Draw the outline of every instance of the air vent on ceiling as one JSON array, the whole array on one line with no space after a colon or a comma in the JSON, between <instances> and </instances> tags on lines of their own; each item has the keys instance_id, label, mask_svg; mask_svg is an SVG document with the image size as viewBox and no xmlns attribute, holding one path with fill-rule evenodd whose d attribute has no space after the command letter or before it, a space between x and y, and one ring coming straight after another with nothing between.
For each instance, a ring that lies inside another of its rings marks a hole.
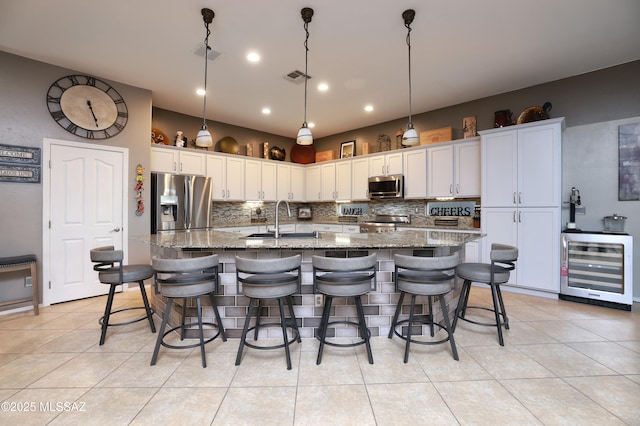
<instances>
[{"instance_id":1,"label":"air vent on ceiling","mask_svg":"<svg viewBox=\"0 0 640 426\"><path fill-rule=\"evenodd\" d=\"M213 61L223 54L222 53L212 49L210 49L209 54L208 52L207 58L209 61ZM202 45L200 46L194 50L194 54L200 57L204 57L205 47L206 46Z\"/></svg>"},{"instance_id":2,"label":"air vent on ceiling","mask_svg":"<svg viewBox=\"0 0 640 426\"><path fill-rule=\"evenodd\" d=\"M305 76L307 79L311 79L311 76L307 75L306 76L304 72L297 70L293 70L295 71L290 72L283 77L290 82L297 84L302 83L305 81Z\"/></svg>"}]
</instances>

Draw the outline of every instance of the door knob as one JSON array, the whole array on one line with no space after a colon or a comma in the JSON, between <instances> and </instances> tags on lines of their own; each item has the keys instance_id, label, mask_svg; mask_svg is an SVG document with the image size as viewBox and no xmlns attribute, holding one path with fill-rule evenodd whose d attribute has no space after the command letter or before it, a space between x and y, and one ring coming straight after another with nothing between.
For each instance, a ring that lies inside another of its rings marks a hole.
<instances>
[{"instance_id":1,"label":"door knob","mask_svg":"<svg viewBox=\"0 0 640 426\"><path fill-rule=\"evenodd\" d=\"M113 229L112 232L118 232L121 230L119 229L121 228L117 227Z\"/></svg>"}]
</instances>

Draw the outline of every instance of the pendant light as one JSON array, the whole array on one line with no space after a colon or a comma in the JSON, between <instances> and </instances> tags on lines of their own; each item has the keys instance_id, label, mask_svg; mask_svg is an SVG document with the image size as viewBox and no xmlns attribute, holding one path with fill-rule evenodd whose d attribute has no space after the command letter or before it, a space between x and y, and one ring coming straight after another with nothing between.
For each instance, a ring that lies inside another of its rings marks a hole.
<instances>
[{"instance_id":1,"label":"pendant light","mask_svg":"<svg viewBox=\"0 0 640 426\"><path fill-rule=\"evenodd\" d=\"M405 146L410 146L417 145L419 142L418 134L413 125L412 120L412 105L411 74L411 42L410 40L411 26L410 26L414 19L415 15L415 11L411 9L403 11L402 16L407 32L406 41L408 48L408 65L409 99L409 121L407 128L402 137L402 144Z\"/></svg>"},{"instance_id":2,"label":"pendant light","mask_svg":"<svg viewBox=\"0 0 640 426\"><path fill-rule=\"evenodd\" d=\"M204 74L204 90L203 115L203 122L202 127L198 133L196 139L196 146L201 147L209 147L213 145L213 141L211 133L208 131L206 123L206 110L207 88L207 74L208 56L210 49L208 40L211 32L208 27L212 22L215 15L211 9L203 8L201 11L206 31L206 35L204 40L205 46L204 59L205 63Z\"/></svg>"},{"instance_id":3,"label":"pendant light","mask_svg":"<svg viewBox=\"0 0 640 426\"><path fill-rule=\"evenodd\" d=\"M305 43L304 41L305 51L304 96L304 121L297 135L296 143L300 145L313 145L313 137L311 132L307 125L307 118L306 114L307 106L307 89L308 71L308 42L309 36L308 25L311 21L314 13L313 9L305 7L301 10L301 14L304 24L304 29L306 34Z\"/></svg>"}]
</instances>

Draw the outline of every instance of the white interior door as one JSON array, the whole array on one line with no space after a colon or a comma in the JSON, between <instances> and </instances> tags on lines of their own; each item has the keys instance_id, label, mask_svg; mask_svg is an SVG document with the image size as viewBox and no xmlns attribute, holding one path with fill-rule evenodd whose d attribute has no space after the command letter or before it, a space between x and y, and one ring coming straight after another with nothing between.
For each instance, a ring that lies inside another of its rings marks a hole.
<instances>
[{"instance_id":1,"label":"white interior door","mask_svg":"<svg viewBox=\"0 0 640 426\"><path fill-rule=\"evenodd\" d=\"M124 230L126 219L123 196L127 182L126 171L127 151L123 149L84 144L50 143L49 148L48 201L45 193L45 214L48 209L48 224L45 216L45 232L48 236L48 246L44 249L49 255L45 265L48 281L44 281L43 299L44 305L99 295L107 292L109 287L100 283L89 257L90 248L111 244L117 249L126 249L126 240Z\"/></svg>"}]
</instances>

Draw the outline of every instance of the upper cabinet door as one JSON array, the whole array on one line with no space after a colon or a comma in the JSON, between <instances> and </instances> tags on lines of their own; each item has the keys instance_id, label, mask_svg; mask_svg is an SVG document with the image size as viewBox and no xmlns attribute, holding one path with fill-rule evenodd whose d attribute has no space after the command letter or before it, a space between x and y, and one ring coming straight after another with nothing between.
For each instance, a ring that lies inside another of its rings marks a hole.
<instances>
[{"instance_id":1,"label":"upper cabinet door","mask_svg":"<svg viewBox=\"0 0 640 426\"><path fill-rule=\"evenodd\" d=\"M517 131L509 130L482 136L482 146L481 150L482 156L482 205L489 207L517 207L518 178L517 163L518 154L517 149Z\"/></svg>"},{"instance_id":2,"label":"upper cabinet door","mask_svg":"<svg viewBox=\"0 0 640 426\"><path fill-rule=\"evenodd\" d=\"M352 165L352 177L351 181L352 187L352 191L351 195L353 201L368 200L368 175L369 163L367 158L356 158L351 161Z\"/></svg>"},{"instance_id":3,"label":"upper cabinet door","mask_svg":"<svg viewBox=\"0 0 640 426\"><path fill-rule=\"evenodd\" d=\"M189 175L193 175L204 176L206 173L206 159L205 154L197 152L183 151L179 151L179 173Z\"/></svg>"},{"instance_id":4,"label":"upper cabinet door","mask_svg":"<svg viewBox=\"0 0 640 426\"><path fill-rule=\"evenodd\" d=\"M453 180L454 168L454 149L452 145L429 147L427 150L427 166L429 177L427 184L429 197L454 197L454 184Z\"/></svg>"},{"instance_id":5,"label":"upper cabinet door","mask_svg":"<svg viewBox=\"0 0 640 426\"><path fill-rule=\"evenodd\" d=\"M560 124L523 129L518 132L518 202L520 206L534 207L547 207L560 205L561 187L561 133Z\"/></svg>"},{"instance_id":6,"label":"upper cabinet door","mask_svg":"<svg viewBox=\"0 0 640 426\"><path fill-rule=\"evenodd\" d=\"M454 182L454 193L456 197L480 197L481 193L481 174L480 169L481 165L480 154L480 142L478 141L458 143L454 144L454 159L455 157L454 170L455 175Z\"/></svg>"},{"instance_id":7,"label":"upper cabinet door","mask_svg":"<svg viewBox=\"0 0 640 426\"><path fill-rule=\"evenodd\" d=\"M245 160L236 156L231 156L226 158L226 180L227 200L232 201L244 201L245 187Z\"/></svg>"},{"instance_id":8,"label":"upper cabinet door","mask_svg":"<svg viewBox=\"0 0 640 426\"><path fill-rule=\"evenodd\" d=\"M177 173L178 152L174 150L166 149L155 147L151 147L151 172L170 173Z\"/></svg>"},{"instance_id":9,"label":"upper cabinet door","mask_svg":"<svg viewBox=\"0 0 640 426\"><path fill-rule=\"evenodd\" d=\"M418 149L404 152L404 173L405 177L404 182L404 194L405 198L427 198L427 149Z\"/></svg>"},{"instance_id":10,"label":"upper cabinet door","mask_svg":"<svg viewBox=\"0 0 640 426\"><path fill-rule=\"evenodd\" d=\"M227 199L227 174L225 157L216 155L208 155L206 164L207 176L213 178L211 179L212 189L212 200L223 201Z\"/></svg>"}]
</instances>

